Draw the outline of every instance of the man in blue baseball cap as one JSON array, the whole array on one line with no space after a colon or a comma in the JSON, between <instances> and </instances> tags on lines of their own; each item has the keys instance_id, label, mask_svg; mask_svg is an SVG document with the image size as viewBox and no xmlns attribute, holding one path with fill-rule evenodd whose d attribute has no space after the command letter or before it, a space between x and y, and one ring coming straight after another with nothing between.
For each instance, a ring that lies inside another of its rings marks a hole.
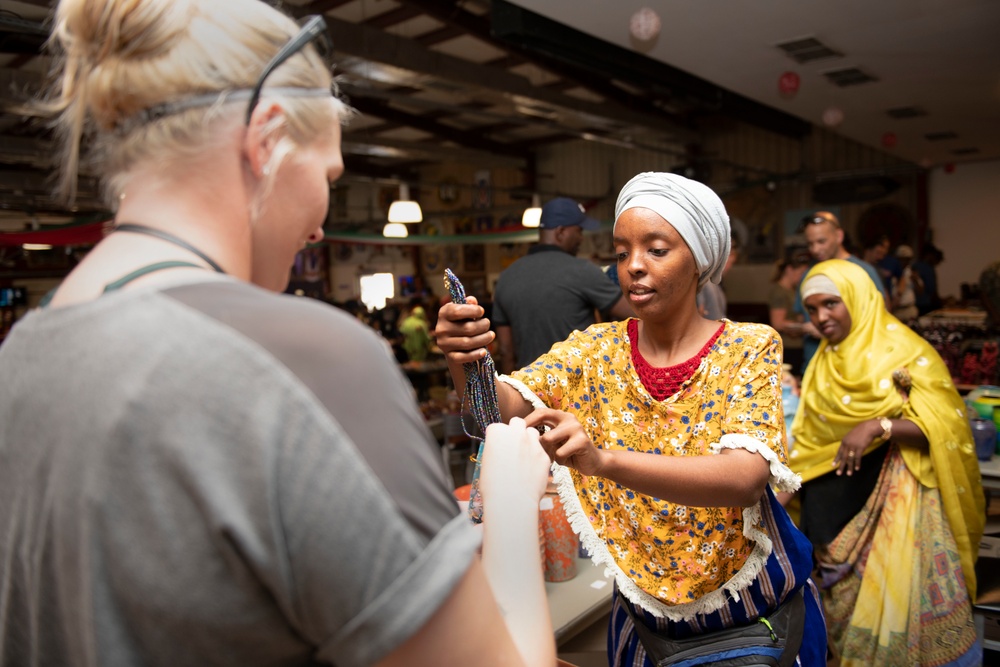
<instances>
[{"instance_id":1,"label":"man in blue baseball cap","mask_svg":"<svg viewBox=\"0 0 1000 667\"><path fill-rule=\"evenodd\" d=\"M565 340L572 331L585 329L597 321L596 312L606 319L623 319L634 314L620 290L595 263L575 256L581 244L584 231L597 231L600 227L600 222L588 216L583 206L570 198L561 197L550 200L543 206L539 227L539 243L529 249L528 253L502 272L496 284L491 319L496 329L499 351L499 369L505 374L530 364L555 343Z\"/></svg>"}]
</instances>

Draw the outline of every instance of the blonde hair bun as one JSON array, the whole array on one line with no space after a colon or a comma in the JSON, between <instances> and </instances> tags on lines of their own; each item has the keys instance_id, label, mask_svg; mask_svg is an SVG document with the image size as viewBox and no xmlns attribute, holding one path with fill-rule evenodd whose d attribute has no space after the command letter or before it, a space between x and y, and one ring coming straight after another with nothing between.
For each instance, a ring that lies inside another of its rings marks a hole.
<instances>
[{"instance_id":1,"label":"blonde hair bun","mask_svg":"<svg viewBox=\"0 0 1000 667\"><path fill-rule=\"evenodd\" d=\"M41 103L44 111L55 116L63 151L63 178L58 190L73 199L82 143L87 143L109 203L116 200L130 167L141 159L186 160L208 149L214 136L210 120L224 116L234 122L238 114L221 111L220 105L198 104L147 122L141 112L194 97L253 87L264 66L299 29L294 20L261 0L61 0L56 8L53 42L58 50L56 85L47 100ZM323 133L322 129L347 114L342 104L334 110L326 99L284 98L285 132L298 144ZM311 47L282 64L268 79L268 86L330 89L333 84L331 71Z\"/></svg>"}]
</instances>

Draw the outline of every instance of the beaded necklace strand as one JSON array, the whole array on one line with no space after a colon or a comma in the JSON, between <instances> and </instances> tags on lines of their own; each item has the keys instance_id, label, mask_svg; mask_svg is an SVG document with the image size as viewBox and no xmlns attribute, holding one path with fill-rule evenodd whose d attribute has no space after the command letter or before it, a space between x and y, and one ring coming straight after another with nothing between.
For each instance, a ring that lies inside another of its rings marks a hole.
<instances>
[{"instance_id":1,"label":"beaded necklace strand","mask_svg":"<svg viewBox=\"0 0 1000 667\"><path fill-rule=\"evenodd\" d=\"M474 523L481 523L483 513L482 500L479 490L479 481L484 442L483 438L469 432L465 425L464 414L467 403L474 421L480 432L484 434L488 426L501 420L495 381L495 365L491 356L488 352L485 357L477 361L463 364L466 381L461 406L461 419L463 430L471 439L479 441L479 448L474 460L475 464L471 487L469 506L469 515ZM468 303L463 285L451 270L446 267L444 281L453 303L460 304Z\"/></svg>"}]
</instances>

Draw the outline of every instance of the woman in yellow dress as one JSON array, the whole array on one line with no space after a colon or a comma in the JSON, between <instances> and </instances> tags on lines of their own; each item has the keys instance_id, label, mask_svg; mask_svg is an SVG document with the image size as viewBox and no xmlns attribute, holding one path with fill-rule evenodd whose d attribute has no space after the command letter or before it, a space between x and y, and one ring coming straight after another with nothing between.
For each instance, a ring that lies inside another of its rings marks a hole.
<instances>
[{"instance_id":1,"label":"woman in yellow dress","mask_svg":"<svg viewBox=\"0 0 1000 667\"><path fill-rule=\"evenodd\" d=\"M792 429L794 444L789 464L804 480L798 495L801 513L799 526L813 543L832 647L841 654L841 665L979 665L982 649L976 643L971 604L977 584L973 565L984 524L984 501L973 440L962 401L942 360L930 345L888 312L876 287L860 268L844 260L830 260L813 266L800 287L804 306L825 338L803 379L801 402Z\"/></svg>"}]
</instances>

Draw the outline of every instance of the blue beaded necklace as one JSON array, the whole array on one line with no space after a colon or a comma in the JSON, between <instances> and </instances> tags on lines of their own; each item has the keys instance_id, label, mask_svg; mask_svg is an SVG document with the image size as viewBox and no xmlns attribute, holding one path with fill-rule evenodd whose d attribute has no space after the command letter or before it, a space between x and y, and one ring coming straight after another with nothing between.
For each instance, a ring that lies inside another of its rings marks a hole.
<instances>
[{"instance_id":1,"label":"blue beaded necklace","mask_svg":"<svg viewBox=\"0 0 1000 667\"><path fill-rule=\"evenodd\" d=\"M479 491L479 481L484 442L483 438L469 433L464 421L464 416L466 405L479 431L484 434L489 425L501 421L495 378L495 365L491 356L488 352L485 357L477 361L463 364L466 382L462 398L462 421L463 431L471 438L480 442L476 457L469 502L469 514L474 523L482 522L482 501ZM444 281L453 303L462 304L467 302L466 295L463 285L451 270L446 268Z\"/></svg>"}]
</instances>

